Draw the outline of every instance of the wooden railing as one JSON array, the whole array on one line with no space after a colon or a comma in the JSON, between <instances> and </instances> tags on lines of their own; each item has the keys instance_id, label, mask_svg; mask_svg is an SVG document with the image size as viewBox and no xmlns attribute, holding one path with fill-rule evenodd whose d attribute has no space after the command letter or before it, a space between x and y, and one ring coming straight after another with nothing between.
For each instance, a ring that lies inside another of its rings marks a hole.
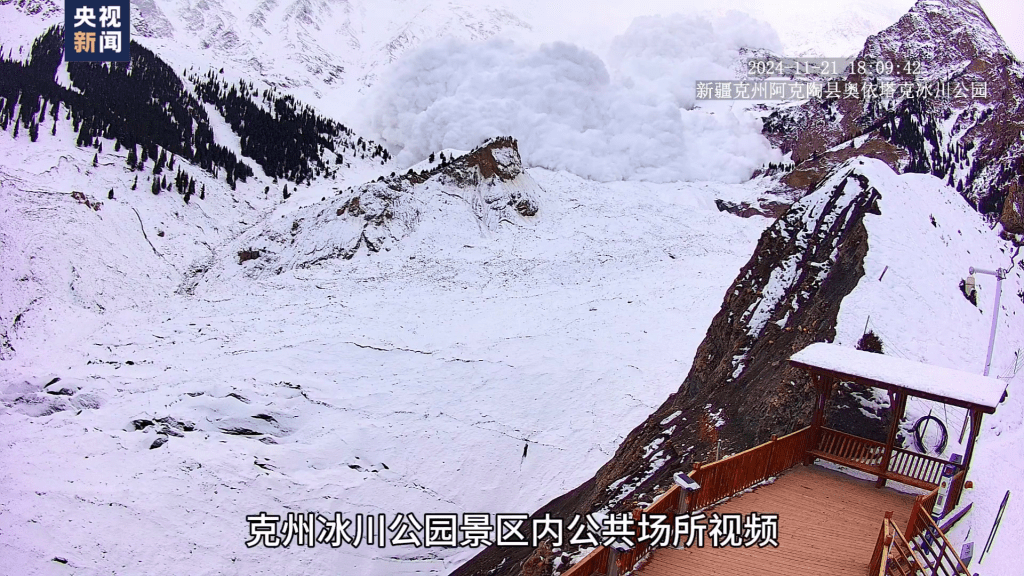
<instances>
[{"instance_id":1,"label":"wooden railing","mask_svg":"<svg viewBox=\"0 0 1024 576\"><path fill-rule=\"evenodd\" d=\"M868 576L880 575L880 568L884 562L883 556L887 555L892 541L895 527L891 519L893 514L891 511L885 514L882 525L869 565Z\"/></svg>"},{"instance_id":2,"label":"wooden railing","mask_svg":"<svg viewBox=\"0 0 1024 576\"><path fill-rule=\"evenodd\" d=\"M675 514L679 507L682 490L678 485L673 485L668 491L663 494L644 510L647 514L665 514L669 516L668 521L669 525L673 525ZM623 574L631 570L650 553L650 541L646 540L636 544L633 548L620 554L616 554L617 574ZM635 513L635 517L640 515Z\"/></svg>"},{"instance_id":3,"label":"wooden railing","mask_svg":"<svg viewBox=\"0 0 1024 576\"><path fill-rule=\"evenodd\" d=\"M810 428L807 427L780 438L773 437L771 441L707 465L696 465L691 478L700 485L700 489L688 494L687 511L691 512L710 506L723 499L730 497L790 468L802 460L807 450Z\"/></svg>"},{"instance_id":4,"label":"wooden railing","mask_svg":"<svg viewBox=\"0 0 1024 576\"><path fill-rule=\"evenodd\" d=\"M938 493L937 488L926 494L920 495L915 499L905 532L908 538L912 539L918 534L917 528L920 524L918 517L923 514L929 515L934 506Z\"/></svg>"},{"instance_id":5,"label":"wooden railing","mask_svg":"<svg viewBox=\"0 0 1024 576\"><path fill-rule=\"evenodd\" d=\"M562 576L590 576L598 574L607 574L611 549L603 546L599 546L565 572Z\"/></svg>"},{"instance_id":6,"label":"wooden railing","mask_svg":"<svg viewBox=\"0 0 1024 576\"><path fill-rule=\"evenodd\" d=\"M621 574L633 569L649 552L649 540L639 543L628 551L620 554L605 546L600 546L566 571L562 576L590 576L598 574L608 574L612 573ZM643 511L649 514L669 514L669 525L672 525L675 513L678 508L682 490L678 485L674 485ZM614 566L616 570L610 570Z\"/></svg>"},{"instance_id":7,"label":"wooden railing","mask_svg":"<svg viewBox=\"0 0 1024 576\"><path fill-rule=\"evenodd\" d=\"M891 519L893 513L887 512L883 522L878 541L869 566L868 576L918 576L926 566L925 561L916 554L907 539Z\"/></svg>"},{"instance_id":8,"label":"wooden railing","mask_svg":"<svg viewBox=\"0 0 1024 576\"><path fill-rule=\"evenodd\" d=\"M879 442L841 432L833 429L822 427L816 449L809 450L811 455L869 473L883 476L888 479L931 491L938 485L946 465L960 466L949 461L899 448L893 446L886 471L882 474L885 445ZM960 492L955 493L958 501Z\"/></svg>"},{"instance_id":9,"label":"wooden railing","mask_svg":"<svg viewBox=\"0 0 1024 576\"><path fill-rule=\"evenodd\" d=\"M770 441L748 450L704 466L697 463L689 476L701 486L698 490L686 494L686 502L679 501L685 496L679 485L674 485L643 511L649 514L669 514L669 525L673 524L676 511L682 509L690 512L704 508L749 488L792 467L803 459L807 450L810 428L807 427L780 438L773 437ZM591 576L599 574L623 574L635 568L650 552L650 541L639 542L627 551L619 553L607 547L599 546L563 574L563 576Z\"/></svg>"},{"instance_id":10,"label":"wooden railing","mask_svg":"<svg viewBox=\"0 0 1024 576\"><path fill-rule=\"evenodd\" d=\"M917 522L915 526L916 536L910 538L909 543L912 549L923 558L930 570L926 572L931 576L953 576L962 574L969 575L968 568L963 563L955 549L927 511L917 514Z\"/></svg>"},{"instance_id":11,"label":"wooden railing","mask_svg":"<svg viewBox=\"0 0 1024 576\"><path fill-rule=\"evenodd\" d=\"M938 458L893 447L888 468L888 475L891 479L911 485L927 489L933 488L939 484L943 471L947 465L953 464L952 462Z\"/></svg>"},{"instance_id":12,"label":"wooden railing","mask_svg":"<svg viewBox=\"0 0 1024 576\"><path fill-rule=\"evenodd\" d=\"M891 519L893 514L887 511L869 567L869 576L907 576L921 574L928 576L953 576L970 574L943 532L935 523L930 514L938 494L937 489L926 495L919 496L915 501L905 533L901 532ZM952 504L947 503L946 509L950 508Z\"/></svg>"},{"instance_id":13,"label":"wooden railing","mask_svg":"<svg viewBox=\"0 0 1024 576\"><path fill-rule=\"evenodd\" d=\"M942 515L944 516L949 513L959 504L963 489L964 489L966 478L966 470L961 469L953 478L950 493Z\"/></svg>"},{"instance_id":14,"label":"wooden railing","mask_svg":"<svg viewBox=\"0 0 1024 576\"><path fill-rule=\"evenodd\" d=\"M827 460L867 472L876 473L880 471L886 444L823 427L821 427L817 449L811 450L812 454Z\"/></svg>"}]
</instances>

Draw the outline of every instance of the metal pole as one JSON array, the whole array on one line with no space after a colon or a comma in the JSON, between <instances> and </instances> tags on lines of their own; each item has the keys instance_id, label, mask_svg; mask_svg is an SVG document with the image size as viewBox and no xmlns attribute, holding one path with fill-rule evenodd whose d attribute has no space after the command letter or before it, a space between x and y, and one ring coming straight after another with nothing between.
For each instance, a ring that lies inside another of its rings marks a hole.
<instances>
[{"instance_id":1,"label":"metal pole","mask_svg":"<svg viewBox=\"0 0 1024 576\"><path fill-rule=\"evenodd\" d=\"M988 346L984 375L988 376L989 374L997 325L999 308L1001 295L1001 283L1004 278L1006 273L1003 269L998 269L994 271L985 270L972 267L969 270L970 274L980 273L996 276L997 282L995 302Z\"/></svg>"},{"instance_id":2,"label":"metal pole","mask_svg":"<svg viewBox=\"0 0 1024 576\"><path fill-rule=\"evenodd\" d=\"M981 273L996 276L997 282L995 304L990 332L990 337L987 351L986 362L984 372L985 377L989 375L997 324L1001 293L1001 282L1006 276L1008 270L998 269L994 271L969 267L969 274ZM967 421L969 412L965 416L964 423L960 436L960 443L962 443L964 434L966 430Z\"/></svg>"}]
</instances>

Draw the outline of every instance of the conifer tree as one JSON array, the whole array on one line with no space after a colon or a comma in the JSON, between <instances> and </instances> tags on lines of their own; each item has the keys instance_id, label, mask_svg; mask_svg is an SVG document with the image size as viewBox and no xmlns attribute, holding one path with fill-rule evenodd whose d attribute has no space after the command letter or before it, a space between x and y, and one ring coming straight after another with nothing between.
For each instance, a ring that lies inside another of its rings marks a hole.
<instances>
[{"instance_id":1,"label":"conifer tree","mask_svg":"<svg viewBox=\"0 0 1024 576\"><path fill-rule=\"evenodd\" d=\"M113 200L114 198L114 193L113 189L110 189L108 193L108 199Z\"/></svg>"},{"instance_id":2,"label":"conifer tree","mask_svg":"<svg viewBox=\"0 0 1024 576\"><path fill-rule=\"evenodd\" d=\"M283 196L284 200L286 200L290 197L290 193L289 193L287 184L286 183L283 189Z\"/></svg>"},{"instance_id":3,"label":"conifer tree","mask_svg":"<svg viewBox=\"0 0 1024 576\"><path fill-rule=\"evenodd\" d=\"M138 175L135 175L135 178L131 187L131 190L136 190L137 188L138 179Z\"/></svg>"},{"instance_id":4,"label":"conifer tree","mask_svg":"<svg viewBox=\"0 0 1024 576\"><path fill-rule=\"evenodd\" d=\"M130 170L135 170L138 159L136 150L136 146L133 144L128 154L127 159L127 165ZM136 177L136 183L137 181L137 175Z\"/></svg>"},{"instance_id":5,"label":"conifer tree","mask_svg":"<svg viewBox=\"0 0 1024 576\"><path fill-rule=\"evenodd\" d=\"M98 165L98 151L94 156L92 163L94 167L97 167Z\"/></svg>"},{"instance_id":6,"label":"conifer tree","mask_svg":"<svg viewBox=\"0 0 1024 576\"><path fill-rule=\"evenodd\" d=\"M203 184L201 190L200 194L200 198L201 200L205 200L205 184Z\"/></svg>"}]
</instances>

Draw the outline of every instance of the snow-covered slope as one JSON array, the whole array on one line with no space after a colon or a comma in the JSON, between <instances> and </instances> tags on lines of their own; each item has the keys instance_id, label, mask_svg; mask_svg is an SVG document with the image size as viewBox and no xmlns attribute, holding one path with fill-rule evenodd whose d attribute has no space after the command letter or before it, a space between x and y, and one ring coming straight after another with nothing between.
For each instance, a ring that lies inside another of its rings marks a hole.
<instances>
[{"instance_id":1,"label":"snow-covered slope","mask_svg":"<svg viewBox=\"0 0 1024 576\"><path fill-rule=\"evenodd\" d=\"M649 417L651 434L664 438L676 408L657 404L706 363L702 340L731 382L685 382L686 392L720 384L713 409L736 438L791 424L802 392L782 381L783 393L740 396L730 386L784 360L783 345L829 336L846 345L857 340L867 318L891 353L963 369L981 370L992 288L985 276L977 309L957 289L967 266L1015 266L1004 287L994 373L1009 376L1020 366L1024 315L1020 261L953 189L926 175L896 175L880 162L853 158L779 223L721 212L715 201L748 202L772 183L593 182L561 170L523 169L504 146L468 153L446 166L422 157L437 146L409 152L413 173L384 176L395 167L357 162L336 181L319 178L290 187L290 198L252 162L257 174L234 189L192 165L187 168L207 190L204 201L148 192L147 173L125 171L125 150L78 148L67 120L32 144L0 132L0 567L18 574L195 573L450 573L476 551L403 547L248 549L248 513L365 513L492 512L528 513L593 476L638 423ZM479 40L531 31L526 4L343 0L248 3L230 0L134 2L138 38L174 65L262 82L367 123L369 110L353 98L402 56L437 37L456 38L471 56ZM593 109L538 92L585 140L538 138L528 155L549 144L590 166L615 159L592 143L625 149L618 159L657 169L673 156L696 170L662 175L741 180L765 158L779 159L749 124L715 109L679 116L680 101L661 85L634 91L622 74ZM1024 437L1019 379L1010 381L1010 398L987 423L976 460L974 536L987 528L1004 488L1022 488L999 471ZM628 502L626 489L659 482L695 448L681 421L672 442L646 451L648 437L603 472L594 500L599 508ZM16 54L61 7L40 0L0 5L1 41ZM555 51L541 80L571 71L596 72L598 92L613 79L594 52L562 45L520 52L522 62ZM217 140L241 158L241 143L213 105L205 107ZM715 313L734 322L723 301L736 303L734 348L719 347ZM659 35L627 35L637 48L649 40L672 40L673 23L700 28L702 20L665 18ZM852 15L833 36L856 35L867 4L849 3ZM1013 548L1000 546L984 565L1011 572ZM431 143L436 126L408 117L408 133ZM769 225L778 232L770 250L753 254L759 236ZM1019 508L1011 508L1002 530L1020 534ZM841 268L841 285L821 289L821 276ZM440 119L482 113L461 102ZM657 71L615 69L639 84ZM518 81L488 85L502 98ZM837 266L847 227L856 235ZM595 130L594 118L617 128L607 136ZM748 260L756 271L730 286ZM768 335L763 356L744 355ZM661 157L631 147L638 136ZM416 93L395 94L417 110ZM739 141L729 160L714 155ZM925 414L928 407L911 403L911 415ZM652 47L662 57L677 43ZM960 416L943 413L954 432ZM632 175L619 167L608 180ZM611 499L600 492L619 481Z\"/></svg>"},{"instance_id":2,"label":"snow-covered slope","mask_svg":"<svg viewBox=\"0 0 1024 576\"><path fill-rule=\"evenodd\" d=\"M450 160L452 151L442 152L415 166L407 172L339 191L330 198L257 226L233 242L241 256L244 252L251 263L241 268L232 259L220 262L215 274L221 276L245 275L252 277L312 266L336 258L351 259L361 251L372 253L391 251L395 244L424 226L431 229L439 246L475 242L479 236L498 232L502 225L525 225L538 213L538 200L542 193L533 178L523 170L516 141L508 138L498 138L486 142L475 150Z\"/></svg>"},{"instance_id":3,"label":"snow-covered slope","mask_svg":"<svg viewBox=\"0 0 1024 576\"><path fill-rule=\"evenodd\" d=\"M785 360L812 342L827 341L854 347L868 328L881 338L885 354L980 373L984 364L991 310L991 290L974 307L959 288L970 266L1012 268L1004 282L993 374L1007 378L1010 399L1020 394L1020 369L1024 368L1024 269L1012 244L997 237L962 197L935 177L916 174L897 175L882 161L857 157L846 162L764 232L751 258L728 290L682 385L627 436L610 459L590 479L545 506L542 511L566 518L578 513L629 510L634 502L647 502L673 482L672 473L689 470L693 462L713 459L717 447L700 434L701 420L713 422L724 454L739 452L775 434L789 433L810 421L813 393L805 374ZM1005 489L1021 490L1019 478L997 468L998 458L1011 459L1010 470L1019 468L1019 458L1002 435L1016 439L1024 435L1019 404L1008 402L986 421L977 456L970 474L979 488L965 497L979 501L975 527L990 521ZM831 426L864 435L885 434L879 408L888 404L884 397L858 401L857 395L841 389L829 414ZM930 411L945 422L951 438L945 455L965 451L957 441L964 411L916 400L909 403L905 430ZM473 559L458 572L512 574L530 551L499 549ZM1008 546L991 564L1009 571L1013 548ZM913 435L902 435L909 448ZM572 550L559 552L566 561Z\"/></svg>"},{"instance_id":4,"label":"snow-covered slope","mask_svg":"<svg viewBox=\"0 0 1024 576\"><path fill-rule=\"evenodd\" d=\"M1024 460L1020 447L1024 439L1024 257L1019 248L996 238L981 217L951 188L932 176L914 174L896 175L878 160L866 160L862 171L881 192L881 214L865 218L870 246L864 261L865 276L851 294L843 300L837 326L836 344L854 346L866 328L881 337L885 354L981 374L984 370L995 297L995 277L977 274L979 290L977 307L965 298L959 286L971 267L990 270L1009 269L1003 284L990 374L1008 383L1008 397L991 416L985 417L969 477L976 488L965 492L961 503L974 502L973 510L949 536L958 551L965 541L975 542L975 558L979 557L1006 490L1013 493L992 549L976 569L983 574L1014 574L1019 568L1019 550L1014 542L1024 531L1024 505L1012 498L1024 493ZM965 417L963 409L912 398L908 403L904 428L907 447L913 447L913 426L919 418L929 414L943 420L950 437L944 455L965 454L965 446L958 441Z\"/></svg>"},{"instance_id":5,"label":"snow-covered slope","mask_svg":"<svg viewBox=\"0 0 1024 576\"><path fill-rule=\"evenodd\" d=\"M568 174L534 169L517 177L535 180L538 211L529 225L481 226L464 198L432 205L412 232L386 250L254 278L215 272L221 266L241 270L233 242L268 208L267 222L291 222L306 209L263 196L260 179L239 185L233 200L222 180L208 182L206 203L130 190L122 159L91 169L91 151L78 150L69 142L21 144L7 133L0 142L19 162L3 166L4 305L11 293L30 303L11 339L16 353L0 364L0 426L4 433L0 472L0 555L18 574L158 572L175 565L190 573L446 573L473 552L404 547L248 549L246 514L300 512L387 513L389 523L397 512L527 512L580 481L609 456L616 441L678 382L716 307L716 299L748 254L767 219L737 219L714 208L718 186L593 183ZM295 193L314 205L330 192L315 182ZM96 212L68 194L79 187L104 205ZM411 194L442 193L442 184L425 183ZM143 236L132 207L137 208L159 258ZM115 202L104 196L115 185Z\"/></svg>"}]
</instances>

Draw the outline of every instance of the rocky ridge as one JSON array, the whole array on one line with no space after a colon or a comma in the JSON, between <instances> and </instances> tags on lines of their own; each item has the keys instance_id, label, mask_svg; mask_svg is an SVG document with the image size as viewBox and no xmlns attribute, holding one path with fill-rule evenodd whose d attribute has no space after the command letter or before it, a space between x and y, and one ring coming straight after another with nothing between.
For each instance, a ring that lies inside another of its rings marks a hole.
<instances>
[{"instance_id":1,"label":"rocky ridge","mask_svg":"<svg viewBox=\"0 0 1024 576\"><path fill-rule=\"evenodd\" d=\"M860 155L881 159L898 172L931 173L956 188L980 212L1001 223L1007 235L1024 235L1024 65L1011 53L975 0L921 0L894 25L868 38L858 60L896 64L890 74L880 74L870 65L862 74L850 69L843 80L860 85L867 82L879 89L884 83L941 82L952 88L945 94L906 97L903 93L870 95L860 98L815 98L799 106L778 110L764 119L764 134L785 152L791 153L795 168L780 180L787 189L810 191L839 164ZM976 94L975 86L985 90Z\"/></svg>"},{"instance_id":2,"label":"rocky ridge","mask_svg":"<svg viewBox=\"0 0 1024 576\"><path fill-rule=\"evenodd\" d=\"M450 159L432 155L430 161L422 163L402 174L395 174L352 188L337 191L335 196L296 211L287 218L272 222L238 241L239 262L250 276L267 272L280 273L287 269L308 267L334 259L351 259L361 252L368 254L387 251L415 230L426 211L438 209L442 218L458 219L446 206L453 202L469 210L473 222L483 231L496 231L502 223L525 224L538 213L539 187L523 169L516 140L508 137L490 139L471 152Z\"/></svg>"}]
</instances>

